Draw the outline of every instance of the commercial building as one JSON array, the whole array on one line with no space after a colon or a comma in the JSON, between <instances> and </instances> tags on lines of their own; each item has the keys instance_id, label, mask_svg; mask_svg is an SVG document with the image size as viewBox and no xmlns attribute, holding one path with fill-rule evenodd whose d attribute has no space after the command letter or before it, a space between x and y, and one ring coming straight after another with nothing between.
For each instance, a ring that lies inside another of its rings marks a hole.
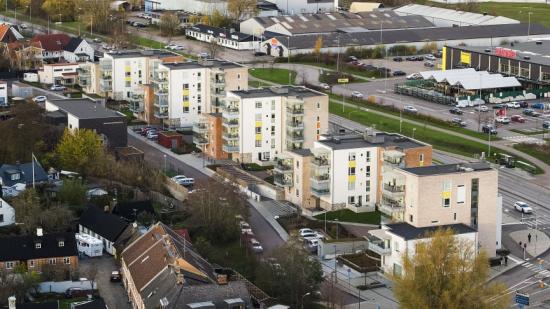
<instances>
[{"instance_id":1,"label":"commercial building","mask_svg":"<svg viewBox=\"0 0 550 309\"><path fill-rule=\"evenodd\" d=\"M47 117L56 117L60 114L63 118L63 123L69 130L86 129L92 130L101 136L105 146L114 148L127 146L127 118L124 114L106 108L101 104L88 99L61 99L57 100L47 100L45 106Z\"/></svg>"},{"instance_id":2,"label":"commercial building","mask_svg":"<svg viewBox=\"0 0 550 309\"><path fill-rule=\"evenodd\" d=\"M239 50L253 50L259 48L261 38L257 38L252 35L239 32L232 31L228 29L210 26L201 24L197 24L186 28L185 31L186 36L204 42L217 44L223 47Z\"/></svg>"},{"instance_id":3,"label":"commercial building","mask_svg":"<svg viewBox=\"0 0 550 309\"><path fill-rule=\"evenodd\" d=\"M301 149L311 148L321 135L326 133L328 124L328 95L304 87L288 86L267 88L232 91L228 92L223 104L222 114L223 136L223 151L229 154L230 159L245 163L254 162L260 164L271 164L284 150Z\"/></svg>"},{"instance_id":4,"label":"commercial building","mask_svg":"<svg viewBox=\"0 0 550 309\"><path fill-rule=\"evenodd\" d=\"M193 14L212 15L213 12L217 11L223 15L227 15L227 1L219 0L149 0L145 0L144 3L146 12L159 11L185 11Z\"/></svg>"},{"instance_id":5,"label":"commercial building","mask_svg":"<svg viewBox=\"0 0 550 309\"><path fill-rule=\"evenodd\" d=\"M488 44L484 46L446 46L443 50L442 66L446 70L468 67L495 73L499 73L508 76L515 77L522 85L525 89L543 89L550 87L550 41L544 40L537 40L535 35L525 36L531 41L519 43L516 42L502 45L497 42L494 45Z\"/></svg>"},{"instance_id":6,"label":"commercial building","mask_svg":"<svg viewBox=\"0 0 550 309\"><path fill-rule=\"evenodd\" d=\"M323 13L336 11L337 7L334 0L293 0L289 1L285 0L267 0L276 5L281 12L285 15L301 14L316 13Z\"/></svg>"},{"instance_id":7,"label":"commercial building","mask_svg":"<svg viewBox=\"0 0 550 309\"><path fill-rule=\"evenodd\" d=\"M236 90L243 90L248 88L248 71L246 67L236 63L217 60L203 60L192 62L177 62L160 64L154 73L152 85L154 96L154 116L162 121L163 125L172 128L191 128L197 122L203 113L215 113L221 111L221 103L227 91Z\"/></svg>"},{"instance_id":8,"label":"commercial building","mask_svg":"<svg viewBox=\"0 0 550 309\"><path fill-rule=\"evenodd\" d=\"M413 167L431 165L432 146L395 134L366 132L362 135L354 135L327 137L315 142L311 150L286 151L279 157L275 166L275 184L285 188L285 198L305 209L319 209L332 210L347 208L355 212L365 212L374 211L376 206L382 207L385 194L383 176L392 169L399 167Z\"/></svg>"},{"instance_id":9,"label":"commercial building","mask_svg":"<svg viewBox=\"0 0 550 309\"><path fill-rule=\"evenodd\" d=\"M502 25L489 25L458 27L448 27L394 30L350 32L334 32L326 34L309 34L293 36L285 35L276 35L263 41L260 50L276 57L286 57L290 51L290 55L313 53L316 42L321 38L323 42L321 52L330 53L345 52L349 47L360 48L374 48L382 44L387 48L399 45L415 46L419 50L428 43L435 43L438 49L447 46L496 46L508 42L525 42L531 39L542 39L550 36L550 29L538 24L504 24Z\"/></svg>"},{"instance_id":10,"label":"commercial building","mask_svg":"<svg viewBox=\"0 0 550 309\"><path fill-rule=\"evenodd\" d=\"M7 81L1 80L0 81L0 107L4 107L8 106L8 85Z\"/></svg>"},{"instance_id":11,"label":"commercial building","mask_svg":"<svg viewBox=\"0 0 550 309\"><path fill-rule=\"evenodd\" d=\"M394 169L384 177L384 187L388 188L387 192L398 194L392 199L398 203L383 205L380 210L390 215L394 221L400 222L396 228L391 224L384 225L382 229L369 232L371 244L368 248L382 255L382 264L385 271L395 271L401 268L402 254L415 247L407 241L425 238L423 234L427 231L432 231L439 227L444 228L450 227L460 234L468 234L472 239L475 247L486 251L489 256L496 256L496 250L501 247L502 200L498 193L498 171L491 168L489 164L481 162ZM392 188L401 188L393 191Z\"/></svg>"},{"instance_id":12,"label":"commercial building","mask_svg":"<svg viewBox=\"0 0 550 309\"><path fill-rule=\"evenodd\" d=\"M52 64L44 64L42 68L38 72L39 82L43 84L64 85L72 85L77 82L78 74L77 70L80 66L76 63L54 63Z\"/></svg>"}]
</instances>

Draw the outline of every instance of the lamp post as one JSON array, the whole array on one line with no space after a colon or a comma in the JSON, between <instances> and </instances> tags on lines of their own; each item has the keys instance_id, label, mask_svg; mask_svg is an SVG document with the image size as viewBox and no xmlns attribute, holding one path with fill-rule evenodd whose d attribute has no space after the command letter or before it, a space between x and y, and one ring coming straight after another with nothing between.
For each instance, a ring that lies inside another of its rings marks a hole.
<instances>
[{"instance_id":1,"label":"lamp post","mask_svg":"<svg viewBox=\"0 0 550 309\"><path fill-rule=\"evenodd\" d=\"M164 159L164 171L166 174L167 170L167 155L165 154L163 155Z\"/></svg>"},{"instance_id":2,"label":"lamp post","mask_svg":"<svg viewBox=\"0 0 550 309\"><path fill-rule=\"evenodd\" d=\"M528 39L529 41L530 35L531 19L531 14L532 16L533 12L528 12L528 34L527 32Z\"/></svg>"},{"instance_id":3,"label":"lamp post","mask_svg":"<svg viewBox=\"0 0 550 309\"><path fill-rule=\"evenodd\" d=\"M305 297L310 295L311 294L309 291L307 294L306 292L303 296L302 294L301 301L301 308L303 309L304 307L304 299Z\"/></svg>"},{"instance_id":4,"label":"lamp post","mask_svg":"<svg viewBox=\"0 0 550 309\"><path fill-rule=\"evenodd\" d=\"M339 238L339 221L338 223L339 219L337 218L336 218L333 220L336 221L337 232L336 230L337 241Z\"/></svg>"}]
</instances>

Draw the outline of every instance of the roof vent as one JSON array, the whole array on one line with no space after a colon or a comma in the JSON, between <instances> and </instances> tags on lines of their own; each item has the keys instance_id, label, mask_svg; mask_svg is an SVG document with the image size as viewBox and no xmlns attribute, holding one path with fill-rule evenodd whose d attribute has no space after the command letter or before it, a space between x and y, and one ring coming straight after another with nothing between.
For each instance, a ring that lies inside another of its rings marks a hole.
<instances>
[{"instance_id":1,"label":"roof vent","mask_svg":"<svg viewBox=\"0 0 550 309\"><path fill-rule=\"evenodd\" d=\"M333 142L336 144L340 144L341 143L341 139L336 137L334 139L333 137Z\"/></svg>"},{"instance_id":2,"label":"roof vent","mask_svg":"<svg viewBox=\"0 0 550 309\"><path fill-rule=\"evenodd\" d=\"M530 60L530 56L524 56L523 58L526 60Z\"/></svg>"},{"instance_id":3,"label":"roof vent","mask_svg":"<svg viewBox=\"0 0 550 309\"><path fill-rule=\"evenodd\" d=\"M488 53L491 52L491 49L487 48L488 49L483 50Z\"/></svg>"},{"instance_id":4,"label":"roof vent","mask_svg":"<svg viewBox=\"0 0 550 309\"><path fill-rule=\"evenodd\" d=\"M544 43L540 40L538 40L537 42L536 40L536 45L541 45Z\"/></svg>"}]
</instances>

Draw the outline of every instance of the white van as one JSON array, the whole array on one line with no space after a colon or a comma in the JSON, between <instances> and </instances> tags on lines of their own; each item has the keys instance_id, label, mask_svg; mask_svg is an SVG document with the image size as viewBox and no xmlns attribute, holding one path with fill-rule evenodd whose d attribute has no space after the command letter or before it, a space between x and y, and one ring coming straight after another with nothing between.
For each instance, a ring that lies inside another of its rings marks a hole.
<instances>
[{"instance_id":1,"label":"white van","mask_svg":"<svg viewBox=\"0 0 550 309\"><path fill-rule=\"evenodd\" d=\"M181 178L176 180L177 183L185 187L191 186L195 184L194 178Z\"/></svg>"}]
</instances>

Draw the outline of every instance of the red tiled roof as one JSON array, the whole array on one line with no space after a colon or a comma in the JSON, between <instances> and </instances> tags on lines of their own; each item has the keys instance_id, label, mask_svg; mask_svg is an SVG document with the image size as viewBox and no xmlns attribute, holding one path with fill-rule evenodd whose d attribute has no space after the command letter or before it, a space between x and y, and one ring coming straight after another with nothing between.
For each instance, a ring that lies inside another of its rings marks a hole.
<instances>
[{"instance_id":1,"label":"red tiled roof","mask_svg":"<svg viewBox=\"0 0 550 309\"><path fill-rule=\"evenodd\" d=\"M46 34L42 35L37 35L31 39L34 42L40 42L42 48L47 51L56 51L63 50L66 45L68 44L71 39L69 35L63 34Z\"/></svg>"},{"instance_id":2,"label":"red tiled roof","mask_svg":"<svg viewBox=\"0 0 550 309\"><path fill-rule=\"evenodd\" d=\"M10 29L10 25L5 24L1 24L0 27L0 40L2 40L6 34L7 34Z\"/></svg>"}]
</instances>

